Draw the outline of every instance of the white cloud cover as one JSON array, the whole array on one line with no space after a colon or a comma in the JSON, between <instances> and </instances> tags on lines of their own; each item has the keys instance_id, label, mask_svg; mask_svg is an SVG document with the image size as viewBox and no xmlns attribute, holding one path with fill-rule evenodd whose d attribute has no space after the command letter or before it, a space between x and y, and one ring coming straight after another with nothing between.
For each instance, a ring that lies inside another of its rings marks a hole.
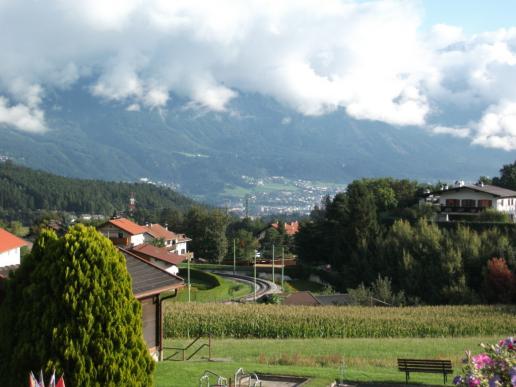
<instances>
[{"instance_id":1,"label":"white cloud cover","mask_svg":"<svg viewBox=\"0 0 516 387\"><path fill-rule=\"evenodd\" d=\"M395 125L415 125L437 133L471 139L474 144L511 150L516 149L516 130L513 117L516 99L516 27L467 37L459 26L436 25L429 31L422 31L420 25L424 13L420 1L284 0L221 0L214 2L199 0L49 0L36 2L28 0L0 0L0 123L35 132L45 131L46 127L41 104L48 89L69 87L80 79L91 81L89 89L92 94L109 101L124 102L130 112L148 108L164 109L173 93L188 97L193 105L216 111L227 111L229 102L240 92L257 92L268 95L306 115L320 115L343 108L353 118L380 121ZM448 122L455 110L472 112L466 122Z\"/></svg>"}]
</instances>

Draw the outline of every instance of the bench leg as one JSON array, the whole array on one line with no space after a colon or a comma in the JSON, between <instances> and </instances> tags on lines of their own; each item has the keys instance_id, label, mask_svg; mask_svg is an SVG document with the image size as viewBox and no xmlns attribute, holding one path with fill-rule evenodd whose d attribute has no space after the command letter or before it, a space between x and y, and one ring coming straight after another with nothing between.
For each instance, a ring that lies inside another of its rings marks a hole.
<instances>
[{"instance_id":1,"label":"bench leg","mask_svg":"<svg viewBox=\"0 0 516 387\"><path fill-rule=\"evenodd\" d=\"M409 380L409 373L407 370L406 375L406 384L408 384Z\"/></svg>"}]
</instances>

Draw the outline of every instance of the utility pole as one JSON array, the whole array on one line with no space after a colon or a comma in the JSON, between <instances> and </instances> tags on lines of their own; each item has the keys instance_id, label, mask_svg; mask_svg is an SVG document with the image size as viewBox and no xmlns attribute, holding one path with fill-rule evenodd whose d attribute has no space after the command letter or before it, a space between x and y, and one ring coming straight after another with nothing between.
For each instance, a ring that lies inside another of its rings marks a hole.
<instances>
[{"instance_id":1,"label":"utility pole","mask_svg":"<svg viewBox=\"0 0 516 387\"><path fill-rule=\"evenodd\" d=\"M273 243L272 248L272 282L275 283L275 246Z\"/></svg>"},{"instance_id":2,"label":"utility pole","mask_svg":"<svg viewBox=\"0 0 516 387\"><path fill-rule=\"evenodd\" d=\"M256 303L256 286L257 288L256 279L256 253L254 256L254 300Z\"/></svg>"},{"instance_id":3,"label":"utility pole","mask_svg":"<svg viewBox=\"0 0 516 387\"><path fill-rule=\"evenodd\" d=\"M284 265L285 267L284 258L284 246L282 246L282 260L281 277L281 286L283 290L284 288Z\"/></svg>"},{"instance_id":4,"label":"utility pole","mask_svg":"<svg viewBox=\"0 0 516 387\"><path fill-rule=\"evenodd\" d=\"M233 242L233 275L236 275L236 242L234 237Z\"/></svg>"},{"instance_id":5,"label":"utility pole","mask_svg":"<svg viewBox=\"0 0 516 387\"><path fill-rule=\"evenodd\" d=\"M191 289L190 272L190 258L188 258L187 261L187 277L188 295L188 301L190 304L191 298Z\"/></svg>"}]
</instances>

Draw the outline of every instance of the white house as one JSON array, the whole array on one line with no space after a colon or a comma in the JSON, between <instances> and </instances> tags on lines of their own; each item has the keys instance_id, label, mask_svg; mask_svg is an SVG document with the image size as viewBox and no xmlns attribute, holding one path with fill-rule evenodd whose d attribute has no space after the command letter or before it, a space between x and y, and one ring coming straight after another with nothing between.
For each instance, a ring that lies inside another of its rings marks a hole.
<instances>
[{"instance_id":1,"label":"white house","mask_svg":"<svg viewBox=\"0 0 516 387\"><path fill-rule=\"evenodd\" d=\"M109 221L98 227L98 229L102 234L108 238L116 245L130 247L137 246L145 242L145 233L147 232L146 228L137 224L126 218L114 218L109 220Z\"/></svg>"},{"instance_id":2,"label":"white house","mask_svg":"<svg viewBox=\"0 0 516 387\"><path fill-rule=\"evenodd\" d=\"M148 224L145 226L146 232L146 242L149 242L154 239L163 239L166 249L173 253L184 256L190 260L192 254L188 252L188 248L187 243L192 240L184 234L178 234L168 230L168 227L164 227L159 224Z\"/></svg>"},{"instance_id":3,"label":"white house","mask_svg":"<svg viewBox=\"0 0 516 387\"><path fill-rule=\"evenodd\" d=\"M23 239L19 238L0 227L0 268L5 268L9 266L15 266L20 264L20 248L29 244L25 241Z\"/></svg>"},{"instance_id":4,"label":"white house","mask_svg":"<svg viewBox=\"0 0 516 387\"><path fill-rule=\"evenodd\" d=\"M514 191L491 185L485 185L480 183L472 185L466 185L462 182L458 182L453 186L433 193L434 202L438 203L442 214L447 215L461 215L476 216L485 210L491 208L504 213L507 213L512 220L516 220L516 191Z\"/></svg>"}]
</instances>

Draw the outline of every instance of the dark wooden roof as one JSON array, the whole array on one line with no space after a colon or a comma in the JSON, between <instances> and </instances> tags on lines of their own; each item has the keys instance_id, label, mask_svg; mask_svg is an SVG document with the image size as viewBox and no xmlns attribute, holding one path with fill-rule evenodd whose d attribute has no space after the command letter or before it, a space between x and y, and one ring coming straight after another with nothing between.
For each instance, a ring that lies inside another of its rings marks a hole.
<instances>
[{"instance_id":1,"label":"dark wooden roof","mask_svg":"<svg viewBox=\"0 0 516 387\"><path fill-rule=\"evenodd\" d=\"M516 191L514 191L500 187L492 185L464 185L462 186L452 186L447 190L438 191L432 193L435 195L443 195L447 193L451 193L466 189L478 192L486 193L500 198L512 197L516 197Z\"/></svg>"},{"instance_id":2,"label":"dark wooden roof","mask_svg":"<svg viewBox=\"0 0 516 387\"><path fill-rule=\"evenodd\" d=\"M127 268L132 279L132 290L136 298L143 298L158 294L167 291L183 287L184 285L184 280L177 276L173 275L158 267L148 262L134 254L126 250L119 248L126 258Z\"/></svg>"}]
</instances>

